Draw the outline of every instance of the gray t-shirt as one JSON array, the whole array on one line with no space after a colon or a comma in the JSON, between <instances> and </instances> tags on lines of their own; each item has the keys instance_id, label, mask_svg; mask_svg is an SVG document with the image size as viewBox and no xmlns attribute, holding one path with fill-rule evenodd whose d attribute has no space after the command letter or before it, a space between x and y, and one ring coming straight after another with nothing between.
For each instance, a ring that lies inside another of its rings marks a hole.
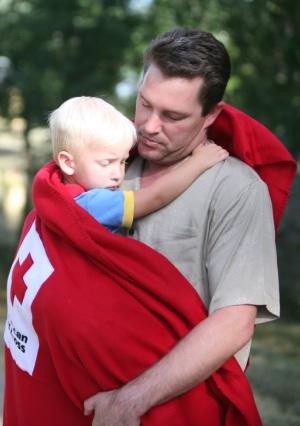
<instances>
[{"instance_id":1,"label":"gray t-shirt","mask_svg":"<svg viewBox=\"0 0 300 426\"><path fill-rule=\"evenodd\" d=\"M244 304L252 304L258 306L257 323L269 321L279 316L279 291L275 235L271 202L267 187L254 170L235 158L230 157L225 161L218 164L204 173L181 195L174 201L162 209L134 222L130 235L155 249L169 259L189 281L199 294L210 314L221 307ZM144 160L137 158L131 165L126 175L126 180L123 185L122 189L138 189ZM236 355L242 367L244 368L249 354L250 344Z\"/></svg>"}]
</instances>

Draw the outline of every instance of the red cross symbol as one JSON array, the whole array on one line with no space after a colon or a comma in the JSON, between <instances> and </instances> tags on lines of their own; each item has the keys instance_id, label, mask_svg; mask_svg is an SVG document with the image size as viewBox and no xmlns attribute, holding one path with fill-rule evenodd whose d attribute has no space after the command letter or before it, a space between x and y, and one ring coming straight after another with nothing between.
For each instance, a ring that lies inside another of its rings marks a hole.
<instances>
[{"instance_id":1,"label":"red cross symbol","mask_svg":"<svg viewBox=\"0 0 300 426\"><path fill-rule=\"evenodd\" d=\"M10 297L11 295L11 303L13 304L14 297L15 297L19 300L20 304L22 304L27 288L23 278L25 274L29 269L32 266L33 262L32 258L30 254L28 254L28 255L21 265L18 259L14 267L12 275L12 283Z\"/></svg>"}]
</instances>

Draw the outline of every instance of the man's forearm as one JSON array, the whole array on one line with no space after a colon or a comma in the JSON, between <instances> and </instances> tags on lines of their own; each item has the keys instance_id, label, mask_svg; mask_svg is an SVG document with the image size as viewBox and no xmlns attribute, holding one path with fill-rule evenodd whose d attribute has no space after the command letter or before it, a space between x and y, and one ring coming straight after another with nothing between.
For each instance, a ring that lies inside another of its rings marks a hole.
<instances>
[{"instance_id":1,"label":"man's forearm","mask_svg":"<svg viewBox=\"0 0 300 426\"><path fill-rule=\"evenodd\" d=\"M140 376L127 384L120 390L117 398L125 405L132 405L132 409L140 416L153 407L176 397L189 390L207 378L251 339L253 333L256 310L255 306L243 305L220 309L199 324L164 357Z\"/></svg>"}]
</instances>

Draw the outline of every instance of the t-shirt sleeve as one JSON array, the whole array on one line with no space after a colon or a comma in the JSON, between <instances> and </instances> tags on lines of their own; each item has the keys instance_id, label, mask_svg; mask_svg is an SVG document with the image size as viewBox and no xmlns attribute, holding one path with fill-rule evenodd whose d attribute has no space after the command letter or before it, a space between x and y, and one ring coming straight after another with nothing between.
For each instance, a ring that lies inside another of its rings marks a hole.
<instances>
[{"instance_id":1,"label":"t-shirt sleeve","mask_svg":"<svg viewBox=\"0 0 300 426\"><path fill-rule=\"evenodd\" d=\"M120 227L131 227L133 221L134 211L134 195L133 191L113 191L103 188L97 188L85 192L74 198L76 202L99 222L113 232L117 232Z\"/></svg>"},{"instance_id":2,"label":"t-shirt sleeve","mask_svg":"<svg viewBox=\"0 0 300 426\"><path fill-rule=\"evenodd\" d=\"M258 306L257 323L270 320L279 316L279 287L274 225L272 211L272 207L267 187L263 182L257 180L244 189L232 199L219 200L213 211L210 236L208 244L207 267L212 298L209 308L210 313L220 308L232 305L251 304Z\"/></svg>"}]
</instances>

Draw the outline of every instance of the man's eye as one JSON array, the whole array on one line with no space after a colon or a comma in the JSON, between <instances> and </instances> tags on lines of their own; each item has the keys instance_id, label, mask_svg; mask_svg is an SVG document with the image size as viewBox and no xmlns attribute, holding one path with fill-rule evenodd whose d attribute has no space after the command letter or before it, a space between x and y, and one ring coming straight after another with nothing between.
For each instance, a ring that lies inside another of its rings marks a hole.
<instances>
[{"instance_id":1,"label":"man's eye","mask_svg":"<svg viewBox=\"0 0 300 426\"><path fill-rule=\"evenodd\" d=\"M147 101L142 97L140 95L139 100L141 105L145 108L150 108L151 106L148 101Z\"/></svg>"},{"instance_id":2,"label":"man's eye","mask_svg":"<svg viewBox=\"0 0 300 426\"><path fill-rule=\"evenodd\" d=\"M177 116L176 114L176 116L168 114L165 114L165 118L168 120L173 121L179 121L184 119L186 117L181 116Z\"/></svg>"}]
</instances>

